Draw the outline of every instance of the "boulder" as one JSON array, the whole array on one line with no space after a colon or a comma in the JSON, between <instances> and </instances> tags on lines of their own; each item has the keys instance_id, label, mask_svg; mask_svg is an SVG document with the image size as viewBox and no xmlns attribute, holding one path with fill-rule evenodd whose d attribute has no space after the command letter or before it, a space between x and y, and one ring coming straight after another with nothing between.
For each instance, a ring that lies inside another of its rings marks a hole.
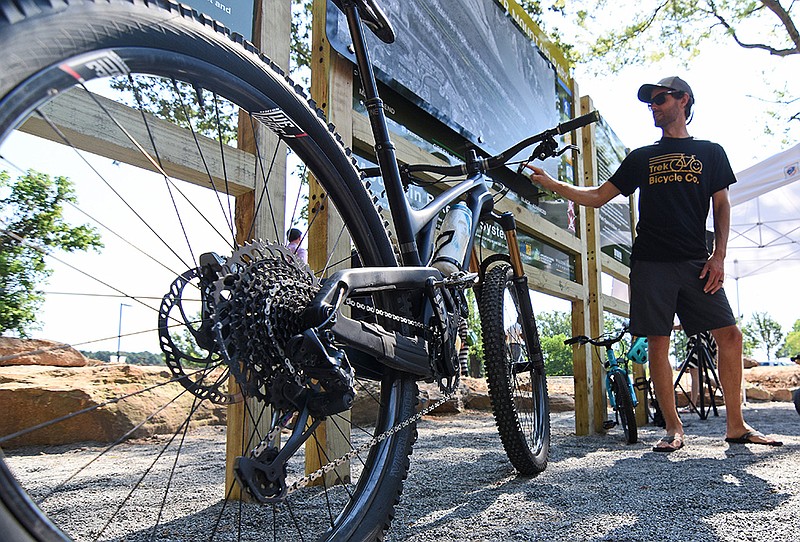
<instances>
[{"instance_id":1,"label":"boulder","mask_svg":"<svg viewBox=\"0 0 800 542\"><path fill-rule=\"evenodd\" d=\"M144 437L159 433L173 433L179 430L193 405L193 395L185 392L173 402L170 402L184 390L177 382L168 383L172 375L166 368L107 364L98 366L72 367L12 366L0 367L0 435L9 435L75 412L82 413L4 442L2 446L43 445L62 444L88 441L113 442L132 431L131 437ZM192 417L192 423L200 425L225 423L226 408L204 401Z\"/></svg>"},{"instance_id":2,"label":"boulder","mask_svg":"<svg viewBox=\"0 0 800 542\"><path fill-rule=\"evenodd\" d=\"M573 396L566 394L553 393L555 394L548 394L550 409L551 412L567 412L575 410L575 402Z\"/></svg>"},{"instance_id":3,"label":"boulder","mask_svg":"<svg viewBox=\"0 0 800 542\"><path fill-rule=\"evenodd\" d=\"M744 368L748 369L754 367L756 367L760 365L758 361L751 357L745 356L744 355L743 360Z\"/></svg>"},{"instance_id":4,"label":"boulder","mask_svg":"<svg viewBox=\"0 0 800 542\"><path fill-rule=\"evenodd\" d=\"M68 367L82 367L88 364L87 359L77 350L66 344L45 340L35 340L0 337L0 366L21 365L34 365Z\"/></svg>"}]
</instances>

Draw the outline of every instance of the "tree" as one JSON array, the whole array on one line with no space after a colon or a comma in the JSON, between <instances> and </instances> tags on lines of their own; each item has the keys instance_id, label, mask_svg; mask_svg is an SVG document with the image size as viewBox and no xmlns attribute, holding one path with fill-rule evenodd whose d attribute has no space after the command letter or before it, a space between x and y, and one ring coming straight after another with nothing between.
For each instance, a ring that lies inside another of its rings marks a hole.
<instances>
[{"instance_id":1,"label":"tree","mask_svg":"<svg viewBox=\"0 0 800 542\"><path fill-rule=\"evenodd\" d=\"M572 346L565 345L564 341L572 336L570 317L569 313L561 311L542 312L536 316L542 351L545 362L546 374L553 376L573 375L574 371L573 350Z\"/></svg>"},{"instance_id":2,"label":"tree","mask_svg":"<svg viewBox=\"0 0 800 542\"><path fill-rule=\"evenodd\" d=\"M626 66L651 64L666 58L682 61L687 66L700 52L702 46L710 43L729 44L742 49L762 51L777 59L800 55L800 33L794 20L798 7L797 2L782 3L778 0L682 0L608 1L523 0L521 4L548 33L571 61L585 66L596 73L618 72ZM800 126L797 89L787 83L787 77L778 75L772 98L778 111L770 112L772 116L787 121L783 131ZM764 74L753 73L744 76L764 78Z\"/></svg>"},{"instance_id":3,"label":"tree","mask_svg":"<svg viewBox=\"0 0 800 542\"><path fill-rule=\"evenodd\" d=\"M752 316L746 327L751 329L759 345L763 345L766 351L767 359L772 359L771 354L782 341L784 336L780 324L771 317L766 312L755 312Z\"/></svg>"},{"instance_id":4,"label":"tree","mask_svg":"<svg viewBox=\"0 0 800 542\"><path fill-rule=\"evenodd\" d=\"M792 357L800 354L800 318L794 322L792 331L787 334L783 345L777 353L777 357Z\"/></svg>"},{"instance_id":5,"label":"tree","mask_svg":"<svg viewBox=\"0 0 800 542\"><path fill-rule=\"evenodd\" d=\"M52 271L47 265L45 254L51 250L62 250L68 252L91 249L98 250L102 247L99 234L89 225L71 226L65 221L63 215L63 203L77 201L71 183L65 176L51 179L49 175L30 170L13 181L5 170L0 173L0 264L0 274L3 278L0 288L0 333L12 332L22 337L27 337L32 329L36 327L36 313L44 298L39 286L48 278Z\"/></svg>"},{"instance_id":6,"label":"tree","mask_svg":"<svg viewBox=\"0 0 800 542\"><path fill-rule=\"evenodd\" d=\"M743 338L743 355L748 356L752 356L760 341L758 333L753 326L746 324L741 327Z\"/></svg>"}]
</instances>

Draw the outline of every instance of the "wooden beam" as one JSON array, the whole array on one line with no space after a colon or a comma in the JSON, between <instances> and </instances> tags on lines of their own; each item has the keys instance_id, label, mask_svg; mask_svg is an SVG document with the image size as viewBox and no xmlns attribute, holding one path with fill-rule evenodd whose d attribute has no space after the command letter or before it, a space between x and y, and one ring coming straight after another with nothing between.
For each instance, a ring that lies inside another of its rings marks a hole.
<instances>
[{"instance_id":1,"label":"wooden beam","mask_svg":"<svg viewBox=\"0 0 800 542\"><path fill-rule=\"evenodd\" d=\"M148 114L146 126L139 111L104 97L75 88L40 108L46 117L55 124L71 145L80 150L153 171L157 171L147 128L149 126L159 151L158 158L163 169L171 178L179 179L210 188L209 172L218 191L227 186L234 197L252 189L255 175L255 159L248 153L229 146L225 147L224 169L218 141L198 135L199 147L190 131ZM66 143L42 118L33 116L20 128L24 132L60 143ZM152 157L152 161L113 123L104 109L108 111ZM201 158L201 153L208 167L207 171Z\"/></svg>"},{"instance_id":2,"label":"wooden beam","mask_svg":"<svg viewBox=\"0 0 800 542\"><path fill-rule=\"evenodd\" d=\"M353 122L352 117L353 67L331 48L326 36L326 19L327 5L325 0L314 0L312 7L312 98L326 114L328 120L337 126L339 134L346 145L352 145ZM311 177L309 184L309 223L308 244L309 262L312 269L323 269L329 260L343 263L328 269L328 275L349 264L350 243L341 218L330 203L322 187ZM337 420L327 418L306 445L306 473L314 472L325 463L341 456L350 450L350 411L337 415ZM350 480L350 464L346 462L313 483L317 485L339 484Z\"/></svg>"},{"instance_id":3,"label":"wooden beam","mask_svg":"<svg viewBox=\"0 0 800 542\"><path fill-rule=\"evenodd\" d=\"M273 133L259 124L252 122L250 115L242 111L239 116L238 145L246 155L251 156L252 167L247 190L237 194L235 216L237 231L237 241L240 245L259 238L280 242L284 240L284 226L286 179L286 152L284 146ZM236 457L245 455L268 434L272 421L271 408L256 398L246 398L246 402L229 405L227 413L226 469L226 490L230 491L230 499L251 500L240 489L234 478L233 468ZM288 70L291 15L291 0L261 0L257 5L254 26L254 44L283 69ZM228 381L233 394L239 388L232 376ZM270 204L260 204L261 194L266 191ZM265 172L260 169L262 161L270 169ZM254 155L260 155L260 160L253 159Z\"/></svg>"}]
</instances>

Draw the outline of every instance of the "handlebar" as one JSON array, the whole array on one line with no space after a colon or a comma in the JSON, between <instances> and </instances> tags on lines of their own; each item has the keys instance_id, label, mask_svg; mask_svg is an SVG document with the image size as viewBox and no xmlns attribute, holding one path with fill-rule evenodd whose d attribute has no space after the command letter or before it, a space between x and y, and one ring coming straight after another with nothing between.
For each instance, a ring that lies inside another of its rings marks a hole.
<instances>
[{"instance_id":1,"label":"handlebar","mask_svg":"<svg viewBox=\"0 0 800 542\"><path fill-rule=\"evenodd\" d=\"M524 149L536 143L552 141L555 136L564 134L598 121L600 116L598 111L593 111L587 114L570 120L521 141L495 156L487 158L476 158L474 163L467 163L450 166L442 166L427 164L406 165L401 167L401 171L405 174L420 172L425 172L449 176L456 176L467 175L472 171L476 169L483 172L499 168ZM554 141L552 145L548 145L539 152L534 151L535 158L543 159L560 154ZM380 176L380 168L365 168L361 173L366 177L375 177Z\"/></svg>"},{"instance_id":2,"label":"handlebar","mask_svg":"<svg viewBox=\"0 0 800 542\"><path fill-rule=\"evenodd\" d=\"M596 346L609 348L614 344L621 341L623 337L628 331L628 327L624 326L617 335L604 334L595 338L590 338L583 335L570 338L564 341L564 345L580 344L582 345L588 343Z\"/></svg>"}]
</instances>

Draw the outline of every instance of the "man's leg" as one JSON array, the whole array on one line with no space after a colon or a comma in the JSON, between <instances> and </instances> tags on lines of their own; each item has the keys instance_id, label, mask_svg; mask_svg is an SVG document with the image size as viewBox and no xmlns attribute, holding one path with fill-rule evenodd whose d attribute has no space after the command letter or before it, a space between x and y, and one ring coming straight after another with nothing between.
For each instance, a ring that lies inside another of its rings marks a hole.
<instances>
[{"instance_id":1,"label":"man's leg","mask_svg":"<svg viewBox=\"0 0 800 542\"><path fill-rule=\"evenodd\" d=\"M669 360L670 336L648 336L648 356L650 367L650 374L657 400L661 408L666 424L666 435L678 435L683 436L683 427L677 412L674 392L673 373Z\"/></svg>"},{"instance_id":2,"label":"man's leg","mask_svg":"<svg viewBox=\"0 0 800 542\"><path fill-rule=\"evenodd\" d=\"M738 438L754 429L744 422L742 407L742 385L743 371L742 348L742 333L736 325L732 325L711 331L718 345L718 371L725 401L726 413L726 437ZM773 442L773 440L759 435L751 436L751 442Z\"/></svg>"},{"instance_id":3,"label":"man's leg","mask_svg":"<svg viewBox=\"0 0 800 542\"><path fill-rule=\"evenodd\" d=\"M743 370L742 351L742 335L737 325L733 325L711 331L718 345L718 371L725 401L726 415L727 437L737 437L752 429L744 423L742 408L741 395Z\"/></svg>"}]
</instances>

